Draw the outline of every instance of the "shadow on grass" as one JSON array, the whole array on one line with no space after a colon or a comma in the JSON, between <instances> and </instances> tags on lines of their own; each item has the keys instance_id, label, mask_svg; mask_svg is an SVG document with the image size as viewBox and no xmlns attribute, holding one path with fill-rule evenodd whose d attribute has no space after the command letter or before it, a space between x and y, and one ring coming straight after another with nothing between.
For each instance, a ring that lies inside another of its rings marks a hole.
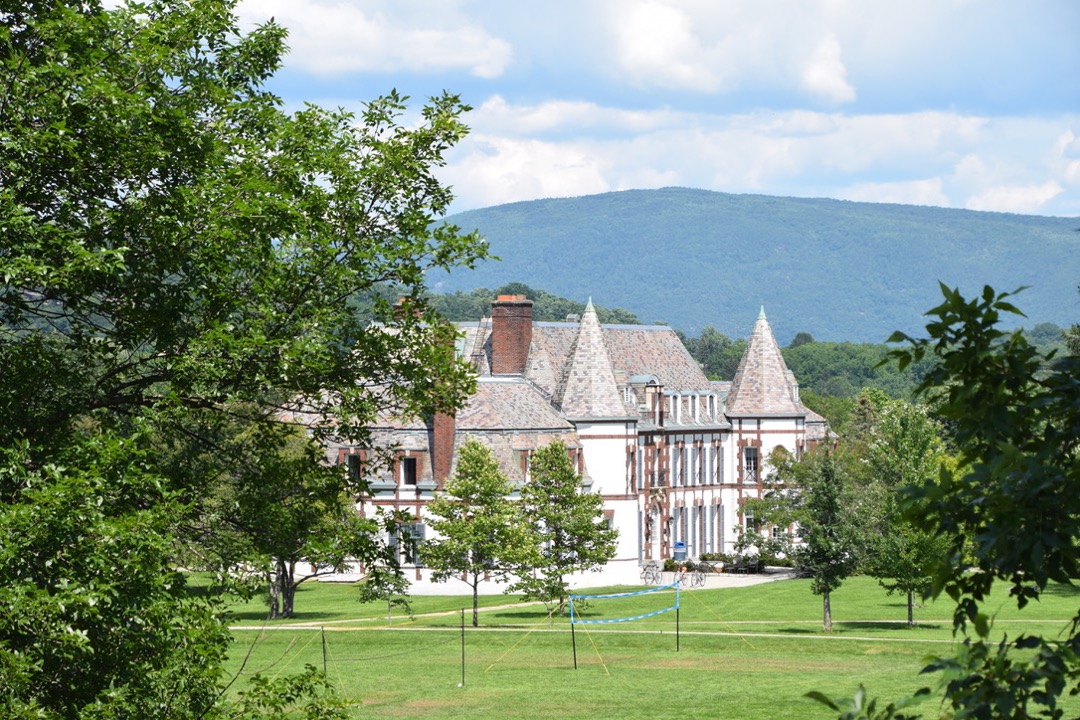
<instances>
[{"instance_id":1,"label":"shadow on grass","mask_svg":"<svg viewBox=\"0 0 1080 720\"><path fill-rule=\"evenodd\" d=\"M525 611L515 611L499 610L495 616L501 619L504 618L525 621L540 621L549 619L546 611L541 613ZM560 615L556 613L552 617L556 619L564 618L569 619L569 615ZM582 617L583 615L575 612L575 616Z\"/></svg>"},{"instance_id":2,"label":"shadow on grass","mask_svg":"<svg viewBox=\"0 0 1080 720\"><path fill-rule=\"evenodd\" d=\"M1058 583L1051 583L1041 593L1051 597L1071 598L1080 595L1080 585L1066 585Z\"/></svg>"},{"instance_id":3,"label":"shadow on grass","mask_svg":"<svg viewBox=\"0 0 1080 720\"><path fill-rule=\"evenodd\" d=\"M282 618L269 622L274 623L284 622L291 623L305 623L316 622L320 620L341 620L340 613L310 612L297 612L290 618ZM229 618L230 622L260 623L267 620L267 610L240 610L231 612Z\"/></svg>"},{"instance_id":4,"label":"shadow on grass","mask_svg":"<svg viewBox=\"0 0 1080 720\"><path fill-rule=\"evenodd\" d=\"M909 626L904 622L877 622L873 621L853 622L833 621L834 632L839 631L849 632L858 631L878 631L893 632L905 630L939 630L946 626L938 623L918 623L914 626ZM794 635L819 635L825 632L820 625L802 627L784 627L776 629L778 633Z\"/></svg>"}]
</instances>

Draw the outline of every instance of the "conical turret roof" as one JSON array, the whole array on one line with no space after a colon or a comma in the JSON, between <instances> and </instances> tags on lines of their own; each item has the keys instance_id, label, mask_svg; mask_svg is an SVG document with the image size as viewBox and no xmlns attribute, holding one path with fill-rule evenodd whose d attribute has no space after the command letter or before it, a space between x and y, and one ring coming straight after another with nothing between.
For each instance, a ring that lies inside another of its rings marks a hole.
<instances>
[{"instance_id":1,"label":"conical turret roof","mask_svg":"<svg viewBox=\"0 0 1080 720\"><path fill-rule=\"evenodd\" d=\"M793 385L791 374L784 360L762 307L735 375L726 402L728 416L783 415L805 415L808 410L798 401Z\"/></svg>"},{"instance_id":2,"label":"conical turret roof","mask_svg":"<svg viewBox=\"0 0 1080 720\"><path fill-rule=\"evenodd\" d=\"M565 416L572 418L605 418L626 416L627 412L617 385L600 324L590 298L582 317L577 337L563 377L556 391L555 398Z\"/></svg>"}]
</instances>

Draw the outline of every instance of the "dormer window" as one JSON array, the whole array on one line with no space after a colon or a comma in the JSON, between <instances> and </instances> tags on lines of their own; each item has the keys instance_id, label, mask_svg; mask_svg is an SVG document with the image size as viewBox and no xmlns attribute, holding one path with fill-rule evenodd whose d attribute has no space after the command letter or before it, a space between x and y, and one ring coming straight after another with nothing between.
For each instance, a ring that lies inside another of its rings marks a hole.
<instances>
[{"instance_id":1,"label":"dormer window","mask_svg":"<svg viewBox=\"0 0 1080 720\"><path fill-rule=\"evenodd\" d=\"M404 486L413 487L417 485L418 476L417 469L417 458L413 457L402 457L400 463L401 484Z\"/></svg>"}]
</instances>

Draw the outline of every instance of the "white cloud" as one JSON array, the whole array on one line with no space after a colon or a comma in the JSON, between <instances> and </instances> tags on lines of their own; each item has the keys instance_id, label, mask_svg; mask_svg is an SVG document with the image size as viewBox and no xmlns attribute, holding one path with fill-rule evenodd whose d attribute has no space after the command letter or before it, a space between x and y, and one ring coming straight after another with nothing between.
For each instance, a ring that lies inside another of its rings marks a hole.
<instances>
[{"instance_id":1,"label":"white cloud","mask_svg":"<svg viewBox=\"0 0 1080 720\"><path fill-rule=\"evenodd\" d=\"M944 182L941 177L909 181L860 183L849 188L837 196L841 199L864 202L903 204L931 206L949 206L949 197L944 191Z\"/></svg>"},{"instance_id":2,"label":"white cloud","mask_svg":"<svg viewBox=\"0 0 1080 720\"><path fill-rule=\"evenodd\" d=\"M1065 189L1053 179L1036 185L1005 185L992 187L979 194L968 199L965 206L970 209L1003 212L1026 213L1037 213L1050 201L1062 193Z\"/></svg>"},{"instance_id":3,"label":"white cloud","mask_svg":"<svg viewBox=\"0 0 1080 720\"><path fill-rule=\"evenodd\" d=\"M468 122L480 132L525 136L536 133L579 133L597 128L607 133L643 132L679 124L685 115L662 109L644 111L605 107L590 102L553 100L531 105L512 105L501 96L495 95L485 101L469 115Z\"/></svg>"},{"instance_id":4,"label":"white cloud","mask_svg":"<svg viewBox=\"0 0 1080 720\"><path fill-rule=\"evenodd\" d=\"M799 92L832 105L855 100L856 94L842 57L845 43L859 40L858 25L850 20L851 8L831 1L811 2L804 0L755 4L720 3L696 0L607 0L607 27L612 39L612 53L621 74L619 79L631 85L712 93L749 89L758 92Z\"/></svg>"},{"instance_id":5,"label":"white cloud","mask_svg":"<svg viewBox=\"0 0 1080 720\"><path fill-rule=\"evenodd\" d=\"M479 207L536 198L577 196L604 192L613 188L605 177L608 168L604 167L600 157L586 143L556 143L495 137L477 136L458 152L456 161L441 173L442 179L452 185L461 203L468 207Z\"/></svg>"},{"instance_id":6,"label":"white cloud","mask_svg":"<svg viewBox=\"0 0 1080 720\"><path fill-rule=\"evenodd\" d=\"M853 101L856 97L855 88L848 82L846 69L841 58L841 50L839 41L833 34L823 39L814 52L809 58L802 72L802 83L804 88L813 95L821 97L830 103L836 104Z\"/></svg>"},{"instance_id":7,"label":"white cloud","mask_svg":"<svg viewBox=\"0 0 1080 720\"><path fill-rule=\"evenodd\" d=\"M1062 202L1068 183L1080 181L1080 145L1067 129L1076 119L1003 121L947 112L873 115L796 111L725 114L677 112L665 108L633 111L581 102L556 102L516 105L500 96L481 104L468 120L479 132L453 153L446 175L461 197L458 206L477 207L540 197L569 196L619 189L681 185L729 192L832 197L864 201L964 207L1011 212L1053 212L1053 202ZM1020 138L1029 138L1020 153Z\"/></svg>"},{"instance_id":8,"label":"white cloud","mask_svg":"<svg viewBox=\"0 0 1080 720\"><path fill-rule=\"evenodd\" d=\"M429 14L393 14L404 9L417 10L417 3L400 6L389 3L366 3L361 6L342 0L246 0L238 8L239 15L248 23L264 22L271 17L289 30L289 64L316 74L328 74L361 71L439 71L449 69L463 69L481 78L494 78L502 74L511 61L513 53L509 43L488 33L481 25L462 19L455 13L433 11Z\"/></svg>"},{"instance_id":9,"label":"white cloud","mask_svg":"<svg viewBox=\"0 0 1080 720\"><path fill-rule=\"evenodd\" d=\"M1060 136L1055 144L1053 164L1059 168L1061 180L1071 185L1080 185L1080 139L1071 128Z\"/></svg>"},{"instance_id":10,"label":"white cloud","mask_svg":"<svg viewBox=\"0 0 1080 720\"><path fill-rule=\"evenodd\" d=\"M627 5L620 5L620 12L613 16L617 59L630 84L652 84L665 87L701 90L714 90L721 84L722 75L718 68L712 68L706 61L708 53L696 36L690 18L680 9L657 0L646 0Z\"/></svg>"}]
</instances>

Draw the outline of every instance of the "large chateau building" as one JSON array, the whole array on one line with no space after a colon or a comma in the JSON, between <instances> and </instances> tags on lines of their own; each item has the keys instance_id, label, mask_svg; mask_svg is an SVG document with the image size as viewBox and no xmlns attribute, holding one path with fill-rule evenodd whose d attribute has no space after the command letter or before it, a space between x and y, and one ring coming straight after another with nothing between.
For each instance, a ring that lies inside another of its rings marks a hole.
<instances>
[{"instance_id":1,"label":"large chateau building","mask_svg":"<svg viewBox=\"0 0 1080 720\"><path fill-rule=\"evenodd\" d=\"M558 438L566 444L583 479L583 491L601 494L608 522L619 530L618 552L600 576L588 575L591 584L636 581L642 561L666 559L684 551L691 559L706 553L732 552L742 527L753 521L742 511L745 498L760 496L769 454L778 446L797 456L826 436L825 421L800 402L797 383L784 361L764 313L760 313L733 381L711 382L669 326L601 325L590 302L582 316L562 322L533 322L531 301L523 296L500 296L492 305L491 317L462 325L456 351L477 369L477 391L458 413L409 422L387 417L374 429L373 442L395 450L392 466L374 478L358 505L365 514L378 507L407 510L419 520L411 531L423 538L426 505L454 472L456 450L470 437L489 445L514 486L529 482L531 453ZM329 450L337 462L362 464L367 449L343 444ZM425 581L427 569L409 566L414 580Z\"/></svg>"}]
</instances>

